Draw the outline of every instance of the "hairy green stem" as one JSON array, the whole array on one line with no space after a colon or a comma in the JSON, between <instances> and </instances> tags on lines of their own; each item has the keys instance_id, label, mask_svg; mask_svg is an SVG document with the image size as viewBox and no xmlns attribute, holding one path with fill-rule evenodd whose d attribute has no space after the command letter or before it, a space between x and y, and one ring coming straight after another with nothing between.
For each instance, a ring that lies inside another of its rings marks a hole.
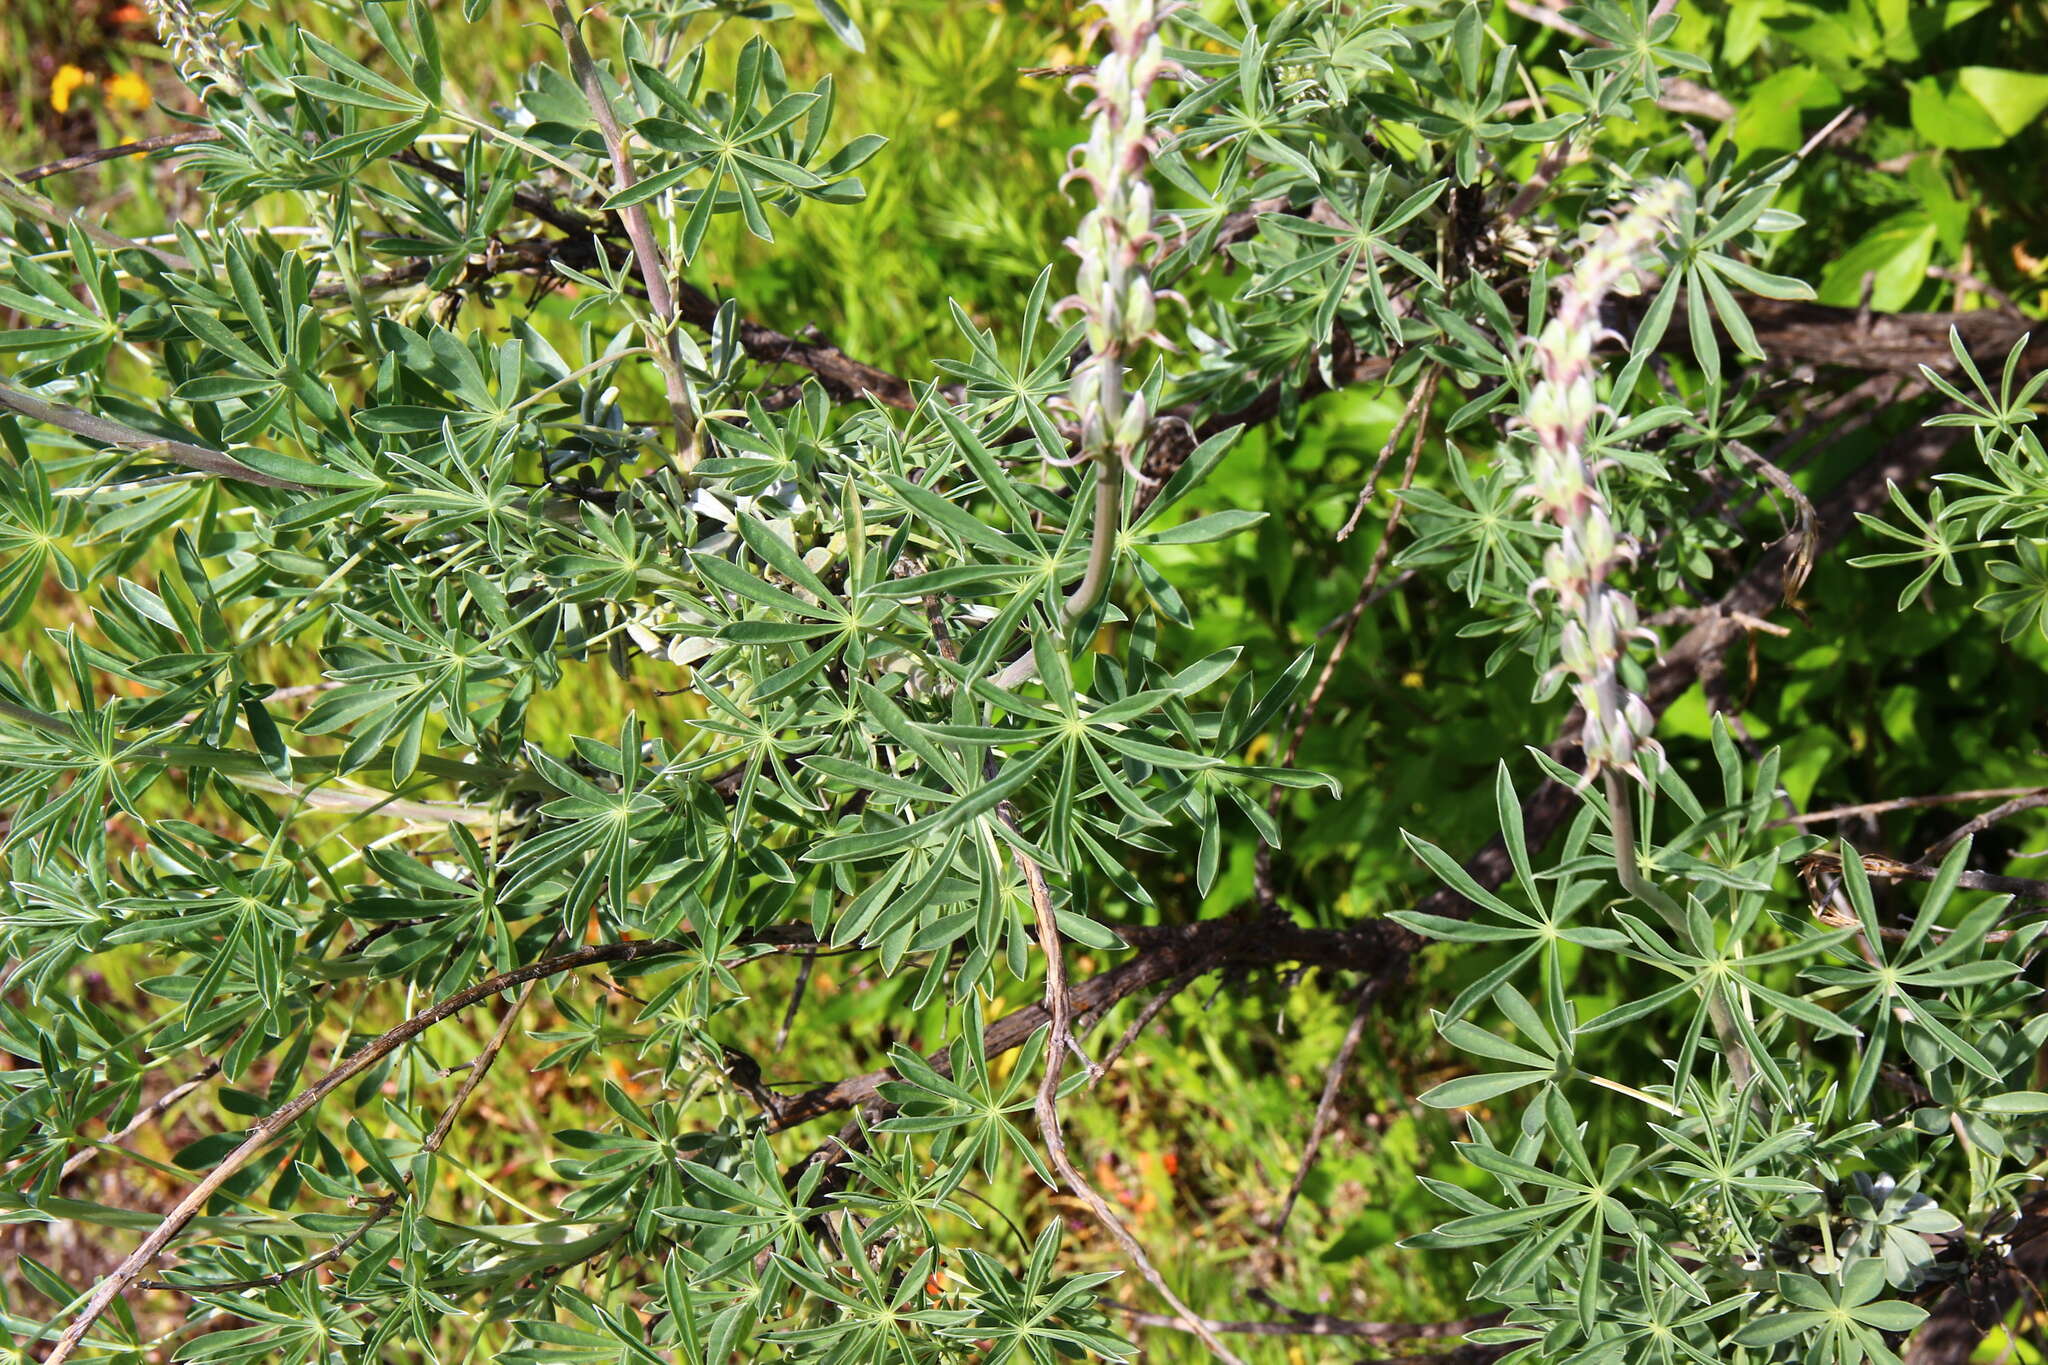
<instances>
[{"instance_id":1,"label":"hairy green stem","mask_svg":"<svg viewBox=\"0 0 2048 1365\"><path fill-rule=\"evenodd\" d=\"M1113 573L1117 547L1122 531L1122 507L1124 451L1112 440L1094 453L1093 515L1088 563L1082 580L1064 606L1068 621L1078 621L1096 605L1105 591ZM1101 373L1101 403L1108 427L1114 431L1123 413L1121 346L1111 345L1095 358Z\"/></svg>"},{"instance_id":2,"label":"hairy green stem","mask_svg":"<svg viewBox=\"0 0 2048 1365\"><path fill-rule=\"evenodd\" d=\"M619 209L656 321L648 329L669 402L677 443L676 462L683 474L689 474L699 458L698 423L676 336L679 321L674 292L644 204ZM616 193L624 193L637 183L626 135L613 110L595 62L564 0L548 0L548 6L569 56L572 71L603 137L613 163Z\"/></svg>"},{"instance_id":3,"label":"hairy green stem","mask_svg":"<svg viewBox=\"0 0 2048 1365\"><path fill-rule=\"evenodd\" d=\"M376 339L374 318L364 287L359 255L360 232L349 199L352 185L345 181L336 196L329 218L330 243L358 329L360 348L367 364L374 364L382 353Z\"/></svg>"},{"instance_id":4,"label":"hairy green stem","mask_svg":"<svg viewBox=\"0 0 2048 1365\"><path fill-rule=\"evenodd\" d=\"M1685 916L1681 906L1641 873L1631 793L1621 769L1610 767L1603 770L1617 873L1622 889L1635 900L1657 913L1675 933L1686 933ZM1754 1062L1735 1019L1725 1000L1716 994L1708 994L1706 1001L1709 1019L1729 1063L1730 1073L1738 1088L1747 1088L1754 1073Z\"/></svg>"}]
</instances>

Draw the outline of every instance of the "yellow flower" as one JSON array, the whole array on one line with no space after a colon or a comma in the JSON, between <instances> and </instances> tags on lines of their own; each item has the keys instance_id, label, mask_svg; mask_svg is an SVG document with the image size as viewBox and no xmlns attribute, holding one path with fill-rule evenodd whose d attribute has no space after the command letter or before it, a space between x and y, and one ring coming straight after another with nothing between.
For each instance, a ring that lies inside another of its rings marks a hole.
<instances>
[{"instance_id":1,"label":"yellow flower","mask_svg":"<svg viewBox=\"0 0 2048 1365\"><path fill-rule=\"evenodd\" d=\"M131 71L116 74L106 81L102 91L111 103L126 103L138 110L147 108L152 100L152 92L147 82L139 75Z\"/></svg>"},{"instance_id":2,"label":"yellow flower","mask_svg":"<svg viewBox=\"0 0 2048 1365\"><path fill-rule=\"evenodd\" d=\"M61 66L52 78L49 100L52 109L59 114L68 111L72 97L79 88L94 83L94 78L79 67L68 63Z\"/></svg>"}]
</instances>

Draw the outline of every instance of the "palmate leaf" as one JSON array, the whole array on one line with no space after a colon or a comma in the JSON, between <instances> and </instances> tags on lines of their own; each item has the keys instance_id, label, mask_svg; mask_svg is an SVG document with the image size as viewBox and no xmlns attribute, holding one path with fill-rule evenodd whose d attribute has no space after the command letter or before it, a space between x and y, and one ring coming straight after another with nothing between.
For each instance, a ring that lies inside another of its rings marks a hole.
<instances>
[{"instance_id":1,"label":"palmate leaf","mask_svg":"<svg viewBox=\"0 0 2048 1365\"><path fill-rule=\"evenodd\" d=\"M962 1034L948 1050L949 1074L942 1073L919 1054L904 1048L895 1049L890 1061L903 1080L884 1083L882 1094L900 1107L901 1113L877 1126L881 1132L936 1135L948 1160L961 1166L978 1165L986 1175L1003 1159L1021 1160L1051 1188L1056 1182L1036 1144L1019 1131L1013 1116L1030 1113L1036 1099L1034 1063L1043 1052L1049 1029L1039 1029L1026 1039L1006 1079L999 1081L991 1074L983 1040L982 1016L978 1001L970 1001L962 1019ZM1085 1072L1068 1076L1068 1088L1087 1083Z\"/></svg>"},{"instance_id":2,"label":"palmate leaf","mask_svg":"<svg viewBox=\"0 0 2048 1365\"><path fill-rule=\"evenodd\" d=\"M1045 404L1067 390L1069 358L1083 336L1084 324L1076 321L1057 334L1040 354L1037 335L1046 311L1052 269L1041 270L1025 302L1015 364L1004 361L993 333L975 323L956 300L948 300L954 323L970 346L971 358L963 361L939 358L935 366L964 383L976 426L986 431L1009 432L1026 423L1044 450L1057 451L1065 445ZM1015 518L1022 503L1005 476L990 476L994 466L986 447L950 405L939 403L932 410L991 493ZM1012 522L1020 531L1030 526L1028 517Z\"/></svg>"},{"instance_id":3,"label":"palmate leaf","mask_svg":"<svg viewBox=\"0 0 2048 1365\"><path fill-rule=\"evenodd\" d=\"M1550 537L1554 529L1520 516L1522 499L1514 471L1497 466L1476 480L1464 461L1453 459L1450 468L1462 502L1452 500L1431 489L1413 488L1401 491L1401 501L1416 513L1417 535L1402 551L1396 562L1405 565L1453 564L1451 583L1463 589L1469 604L1476 605L1492 589L1522 590L1535 577L1534 544Z\"/></svg>"},{"instance_id":4,"label":"palmate leaf","mask_svg":"<svg viewBox=\"0 0 2048 1365\"><path fill-rule=\"evenodd\" d=\"M1738 899L1736 917L1725 935L1709 922L1696 898L1688 902L1684 925L1677 941L1631 914L1618 913L1616 919L1641 952L1641 960L1675 978L1675 984L1637 1001L1617 1007L1584 1025L1587 1032L1610 1029L1693 995L1700 1002L1679 1052L1677 1072L1682 1082L1689 1077L1710 1010L1719 1008L1735 1021L1742 1040L1762 1075L1782 1097L1789 1091L1789 1081L1751 1019L1757 1006L1774 1011L1824 1034L1853 1037L1859 1032L1852 1024L1807 999L1790 995L1763 983L1761 970L1810 957L1848 938L1849 930L1812 934L1770 950L1738 954L1731 950L1763 914L1763 897L1749 893Z\"/></svg>"},{"instance_id":5,"label":"palmate leaf","mask_svg":"<svg viewBox=\"0 0 2048 1365\"><path fill-rule=\"evenodd\" d=\"M1979 958L1987 935L2009 902L2004 898L1993 898L1972 909L1945 937L1934 939L1933 932L1957 887L1973 842L1965 837L1948 852L1905 938L1894 949L1887 945L1877 923L1874 897L1861 856L1843 844L1843 887L1863 931L1861 941L1870 945L1868 955L1837 954L1835 964L1810 968L1802 975L1823 985L1822 996L1839 1000L1843 1015L1863 1020L1868 1033L1851 1081L1851 1096L1866 1099L1877 1081L1895 1034L1903 1033L1906 1043L1924 1043L1991 1081L2001 1080L2003 1072L1975 1045L1942 1020L1944 997L1961 987L1991 985L2017 975L2017 963Z\"/></svg>"},{"instance_id":6,"label":"palmate leaf","mask_svg":"<svg viewBox=\"0 0 2048 1365\"><path fill-rule=\"evenodd\" d=\"M1606 951L1625 950L1630 940L1617 930L1572 922L1586 902L1578 878L1564 877L1546 899L1529 862L1519 800L1505 764L1497 770L1496 803L1512 865L1523 893L1534 910L1522 911L1482 887L1442 849L1404 832L1404 841L1444 884L1469 900L1480 912L1465 920L1421 911L1397 911L1388 916L1404 927L1428 938L1474 945L1513 945L1512 953L1468 984L1444 1011L1448 1018L1459 1021L1540 957L1545 981L1559 980L1561 945ZM1591 824L1582 819L1569 844L1581 844Z\"/></svg>"},{"instance_id":7,"label":"palmate leaf","mask_svg":"<svg viewBox=\"0 0 2048 1365\"><path fill-rule=\"evenodd\" d=\"M113 811L143 819L143 797L163 774L172 756L160 744L167 730L125 736L116 706L94 703L84 648L75 632L65 632L66 662L81 709L56 716L32 704L40 699L0 674L0 726L18 736L8 747L8 770L0 784L0 798L13 813L1 852L27 847L38 864L49 851L72 845L95 851L104 837L103 823Z\"/></svg>"},{"instance_id":8,"label":"palmate leaf","mask_svg":"<svg viewBox=\"0 0 2048 1365\"><path fill-rule=\"evenodd\" d=\"M1885 1287L1882 1263L1866 1259L1847 1264L1838 1281L1822 1281L1794 1273L1778 1276L1776 1294L1786 1307L1754 1318L1734 1337L1738 1344L1768 1346L1810 1333L1818 1338L1809 1352L1816 1359L1844 1362L1859 1359L1896 1363L1899 1358L1880 1334L1907 1331L1926 1319L1927 1311L1905 1301L1876 1299Z\"/></svg>"},{"instance_id":9,"label":"palmate leaf","mask_svg":"<svg viewBox=\"0 0 2048 1365\"><path fill-rule=\"evenodd\" d=\"M1759 1134L1756 1141L1743 1146L1753 1109L1746 1104L1737 1110L1736 1129L1731 1135L1712 1122L1689 1124L1684 1128L1652 1123L1651 1129L1686 1158L1663 1163L1659 1169L1687 1180L1686 1196L1718 1200L1731 1227L1760 1225L1781 1197L1820 1193L1808 1179L1770 1172L1798 1170L1797 1162L1811 1146L1814 1134L1810 1125L1797 1124Z\"/></svg>"},{"instance_id":10,"label":"palmate leaf","mask_svg":"<svg viewBox=\"0 0 2048 1365\"><path fill-rule=\"evenodd\" d=\"M61 585L76 592L83 581L62 544L77 531L80 520L75 503L53 499L46 475L34 460L24 460L14 469L0 468L0 631L14 630L28 614L46 574L54 569Z\"/></svg>"},{"instance_id":11,"label":"palmate leaf","mask_svg":"<svg viewBox=\"0 0 2048 1365\"><path fill-rule=\"evenodd\" d=\"M913 843L929 844L960 826L990 818L998 804L1024 785L1048 755L1044 750L1033 757L1007 766L987 783L974 786L943 804L931 817L907 821L888 828L859 833L837 835L814 844L803 856L810 862L860 861L886 855Z\"/></svg>"},{"instance_id":12,"label":"palmate leaf","mask_svg":"<svg viewBox=\"0 0 2048 1365\"><path fill-rule=\"evenodd\" d=\"M758 36L742 49L736 64L734 88L722 111L701 107L661 72L642 62L635 72L655 93L663 107L661 115L640 120L635 130L652 145L680 156L678 164L648 174L632 187L611 195L604 206L613 211L639 205L677 188L701 172L703 183L682 193L688 209L679 239L683 260L695 259L714 213L738 211L753 235L773 242L774 233L763 210L766 201L788 208L795 195L857 203L864 191L852 173L883 146L882 138L863 134L826 159L817 156L833 103L829 76L812 92L787 92L779 56ZM801 119L808 124L800 140L792 126Z\"/></svg>"},{"instance_id":13,"label":"palmate leaf","mask_svg":"<svg viewBox=\"0 0 2048 1365\"><path fill-rule=\"evenodd\" d=\"M1054 1274L1061 1243L1059 1222L1049 1222L1032 1246L1022 1274L978 1249L967 1250L962 1268L973 1289L970 1314L941 1330L941 1336L960 1342L992 1343L991 1361L1010 1361L1021 1356L1035 1362L1085 1351L1106 1360L1124 1360L1136 1350L1133 1344L1115 1331L1096 1307L1095 1289L1115 1277L1110 1271L1060 1277Z\"/></svg>"},{"instance_id":14,"label":"palmate leaf","mask_svg":"<svg viewBox=\"0 0 2048 1365\"><path fill-rule=\"evenodd\" d=\"M607 906L615 922L626 917L628 896L649 869L649 844L673 825L675 814L665 802L644 788L638 716L629 714L621 728L613 788L600 787L539 747L529 747L528 756L536 771L564 795L539 807L538 814L552 822L535 837L523 842L505 862L507 896L516 896L559 872L569 871L569 888L560 910L564 924L575 923L603 887Z\"/></svg>"}]
</instances>

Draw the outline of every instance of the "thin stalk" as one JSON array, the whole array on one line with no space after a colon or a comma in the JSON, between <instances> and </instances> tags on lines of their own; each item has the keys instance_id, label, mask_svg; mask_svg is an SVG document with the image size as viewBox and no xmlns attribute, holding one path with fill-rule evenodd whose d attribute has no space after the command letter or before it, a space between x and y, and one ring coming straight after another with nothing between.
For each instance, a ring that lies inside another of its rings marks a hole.
<instances>
[{"instance_id":1,"label":"thin stalk","mask_svg":"<svg viewBox=\"0 0 2048 1365\"><path fill-rule=\"evenodd\" d=\"M452 108L441 110L443 117L490 140L499 141L539 160L599 194L607 192L604 184L577 166L548 152L540 146L496 126ZM432 140L435 135L423 135L418 141Z\"/></svg>"},{"instance_id":2,"label":"thin stalk","mask_svg":"<svg viewBox=\"0 0 2048 1365\"><path fill-rule=\"evenodd\" d=\"M1173 1292L1140 1243L1072 1160L1058 1107L1059 1090L1067 1053L1072 1050L1099 1080L1100 1068L1086 1059L1072 1033L1073 1008L1060 932L1049 886L1039 865L1014 844L1006 852L1024 881L1033 912L1035 932L1046 964L1045 1011L1048 1021L1046 1068L1034 1101L1034 1111L1052 1168L1113 1238L1140 1273L1182 1322L1226 1365L1243 1365L1208 1325ZM937 603L928 600L927 608L942 654L957 663L958 653ZM1021 839L1021 831L1009 801L996 805L997 818ZM994 834L983 833L991 859L1003 855ZM991 753L984 761L987 774L993 776L994 757Z\"/></svg>"},{"instance_id":3,"label":"thin stalk","mask_svg":"<svg viewBox=\"0 0 2048 1365\"><path fill-rule=\"evenodd\" d=\"M75 1153L64 1162L61 1174L66 1178L73 1176L101 1150L120 1150L124 1141L161 1116L203 1085L221 1070L221 1061L215 1059L208 1062L196 1076L173 1087L140 1109L120 1131L110 1134Z\"/></svg>"},{"instance_id":4,"label":"thin stalk","mask_svg":"<svg viewBox=\"0 0 2048 1365\"><path fill-rule=\"evenodd\" d=\"M1659 915L1676 933L1683 934L1686 928L1684 910L1669 896L1641 874L1631 794L1621 770L1609 766L1603 772L1609 807L1617 874L1624 892ZM1747 1089L1754 1074L1754 1063L1734 1017L1719 994L1710 994L1706 1001L1710 1021L1729 1063L1731 1076L1737 1087Z\"/></svg>"},{"instance_id":5,"label":"thin stalk","mask_svg":"<svg viewBox=\"0 0 2048 1365\"><path fill-rule=\"evenodd\" d=\"M1122 477L1125 454L1116 437L1124 413L1123 346L1119 338L1107 341L1091 360L1097 371L1097 396L1101 417L1100 428L1106 437L1093 452L1094 492L1089 558L1082 580L1064 606L1068 621L1078 621L1094 607L1106 590L1114 571L1115 556L1122 527ZM1126 287L1126 274L1119 260L1109 265L1107 297L1121 299Z\"/></svg>"},{"instance_id":6,"label":"thin stalk","mask_svg":"<svg viewBox=\"0 0 2048 1365\"><path fill-rule=\"evenodd\" d=\"M1106 589L1113 572L1116 551L1122 532L1123 454L1114 444L1100 448L1095 457L1094 497L1089 559L1083 578L1064 606L1068 621L1077 621L1095 606ZM1105 412L1113 423L1121 417L1121 360L1114 347L1099 357L1106 377L1103 382ZM1115 381L1106 376L1113 370L1118 371ZM1117 399L1112 406L1111 393Z\"/></svg>"},{"instance_id":7,"label":"thin stalk","mask_svg":"<svg viewBox=\"0 0 2048 1365\"><path fill-rule=\"evenodd\" d=\"M676 435L675 461L683 475L690 475L699 457L696 416L677 341L678 313L667 265L658 247L644 204L635 204L618 211L632 247L656 322L647 328L664 381ZM548 7L567 50L572 71L606 143L614 169L615 193L623 193L638 183L626 135L613 110L596 64L564 0L548 0Z\"/></svg>"},{"instance_id":8,"label":"thin stalk","mask_svg":"<svg viewBox=\"0 0 2048 1365\"><path fill-rule=\"evenodd\" d=\"M80 211L64 211L47 199L22 189L4 171L0 171L0 203L60 228L75 227L97 245L112 250L137 250L154 257L165 267L174 271L193 270L193 263L179 254L148 246L109 230Z\"/></svg>"},{"instance_id":9,"label":"thin stalk","mask_svg":"<svg viewBox=\"0 0 2048 1365\"><path fill-rule=\"evenodd\" d=\"M1588 1073L1585 1078L1588 1082L1626 1096L1675 1116L1683 1117L1685 1111L1679 1106L1621 1082Z\"/></svg>"},{"instance_id":10,"label":"thin stalk","mask_svg":"<svg viewBox=\"0 0 2048 1365\"><path fill-rule=\"evenodd\" d=\"M453 821L468 824L489 824L497 817L492 809L459 803L411 801L383 793L287 782L268 775L259 756L238 750L212 750L197 746L176 745L124 744L117 761L128 763L153 763L171 767L191 767L202 762L225 779L245 789L285 796L316 808L380 814L415 823L438 825ZM78 734L69 721L0 699L0 717L57 737L74 740ZM483 769L464 771L437 762L435 775L474 778L491 776Z\"/></svg>"},{"instance_id":11,"label":"thin stalk","mask_svg":"<svg viewBox=\"0 0 2048 1365\"><path fill-rule=\"evenodd\" d=\"M1206 1320L1193 1312L1165 1281L1140 1242L1078 1168L1068 1149L1057 1101L1067 1051L1077 1048L1071 1030L1072 1005L1068 990L1062 945L1045 877L1034 861L1013 847L1008 852L1024 876L1033 911L1037 936L1046 962L1046 1009L1051 1021L1045 1053L1046 1070L1035 1098L1034 1111L1053 1169L1114 1239L1144 1279L1173 1311L1174 1317L1198 1337L1216 1358L1230 1365L1243 1364L1224 1344ZM1018 828L1006 802L1000 805L997 814L1014 832Z\"/></svg>"},{"instance_id":12,"label":"thin stalk","mask_svg":"<svg viewBox=\"0 0 2048 1365\"><path fill-rule=\"evenodd\" d=\"M263 473L243 464L228 453L182 441L154 436L89 412L49 401L0 383L0 408L101 444L124 449L146 456L158 456L200 472L261 486L308 493L319 491L309 485Z\"/></svg>"},{"instance_id":13,"label":"thin stalk","mask_svg":"<svg viewBox=\"0 0 2048 1365\"><path fill-rule=\"evenodd\" d=\"M143 1280L138 1283L144 1288L177 1290L188 1294L232 1292L278 1285L339 1259L394 1210L405 1196L413 1175L406 1171L406 1185L389 1191L374 1202L366 1219L333 1246L305 1262L271 1274L231 1283L188 1284L174 1281ZM469 1064L468 1073L421 1149L425 1154L437 1153L452 1132L457 1117L490 1070L510 1036L515 1021L539 985L538 979L527 982L506 1012L482 1053ZM492 1190L537 1221L546 1219L496 1190ZM449 1159L459 1170L484 1184L468 1167ZM203 1077L187 1084L197 1085Z\"/></svg>"},{"instance_id":14,"label":"thin stalk","mask_svg":"<svg viewBox=\"0 0 2048 1365\"><path fill-rule=\"evenodd\" d=\"M350 185L345 182L335 199L329 227L330 248L341 274L346 294L356 321L360 348L367 362L373 363L382 355L375 339L374 317L364 290L359 258L359 232L349 200Z\"/></svg>"},{"instance_id":15,"label":"thin stalk","mask_svg":"<svg viewBox=\"0 0 2048 1365\"><path fill-rule=\"evenodd\" d=\"M1149 254L1158 240L1152 229L1153 199L1145 174L1153 150L1147 136L1149 91L1165 66L1159 28L1165 8L1146 0L1101 0L1108 51L1084 82L1094 88L1089 136L1070 175L1091 185L1096 199L1069 242L1080 262L1072 304L1084 314L1091 358L1074 372L1069 398L1081 423L1081 450L1095 465L1089 556L1083 578L1063 607L1068 623L1080 621L1100 602L1112 579L1122 538L1123 470L1147 439L1150 411L1144 395L1127 392L1124 372L1135 349L1156 338L1156 299L1149 273Z\"/></svg>"},{"instance_id":16,"label":"thin stalk","mask_svg":"<svg viewBox=\"0 0 2048 1365\"><path fill-rule=\"evenodd\" d=\"M512 406L507 413L515 414L588 374L614 365L627 356L636 355L645 355L659 359L656 352L646 347L628 347L619 352L604 357L575 369L561 378L535 391ZM738 415L745 416L742 409Z\"/></svg>"}]
</instances>

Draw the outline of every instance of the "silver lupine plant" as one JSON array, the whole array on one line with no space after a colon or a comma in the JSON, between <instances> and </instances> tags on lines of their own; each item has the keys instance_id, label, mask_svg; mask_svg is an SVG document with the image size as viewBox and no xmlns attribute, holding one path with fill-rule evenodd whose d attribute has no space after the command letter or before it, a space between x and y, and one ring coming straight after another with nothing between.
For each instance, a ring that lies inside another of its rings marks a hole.
<instances>
[{"instance_id":1,"label":"silver lupine plant","mask_svg":"<svg viewBox=\"0 0 2048 1365\"><path fill-rule=\"evenodd\" d=\"M885 139L838 129L829 73L806 90L776 53L802 6L663 0L271 0L234 6L232 44L205 0L144 0L189 87L183 133L0 176L0 1362L1031 1365L1329 1357L1284 1335L1346 1336L1378 1347L1468 1337L1504 1363L1896 1365L1899 1335L2041 1210L2046 923L1970 868L1964 839L1880 903L1855 853L1781 820L1778 757L1750 761L1727 728L1651 767L1649 715L1623 683L1644 612L1699 604L1757 463L1707 459L1748 417L1760 351L1735 292L1806 297L1769 273L1775 167L1639 120L1681 73L1709 75L1649 0L1582 0L1568 37L1479 0L1101 1L1075 142L1079 323L1045 328L1046 288L958 307L946 355L894 375L804 333L810 294L860 259L817 245L877 240L858 174ZM1317 1148L1354 1095L1391 1095L1466 1052L1374 1160L1472 1168L1426 1178L1451 1214L1356 1290L1485 1316L1395 1324L1283 1310L1236 1318L1245 1265L1282 1292L1307 1254L1336 1267L1348 1189ZM1391 820L1458 826L1483 692L1450 691L1472 646L1536 650L1585 704L1586 787L1554 862L1541 835L1569 813L1494 782L1503 859L1409 845L1447 885L1409 910ZM1216 1150L1135 1214L1177 1222L1175 1291L1084 1171L1154 1169L1149 1144L1075 1150L1181 1075L1225 1121L1188 1127ZM1295 440L1407 392L1402 484L1347 615L1348 559L1315 539L1345 494L1341 444ZM1683 262L1644 311L1604 420L1593 366L1601 299L1663 254ZM1250 1261L1236 1242L1278 1182L1223 1186L1297 1117L1310 1136ZM1992 469L2022 469L2037 449L2010 369L1996 406L1946 419L1993 423ZM1534 291L1532 244L1587 243L1546 325L1505 303ZM1264 1075L1360 1001L1312 1116L1298 1075ZM175 194L104 197L81 172L153 147ZM2011 503L2013 613L2047 603L2048 557ZM475 53L511 33L544 49L516 90L477 84ZM1427 661L1448 682L1404 727L1394 669ZM759 274L714 222L815 257ZM1125 471L1151 440L1164 475L1141 511ZM864 41L838 0L812 0L851 58ZM1113 1235L1063 1249L1077 1198ZM847 279L908 318L941 301ZM530 1083L546 1103L507 1122L492 1100ZM1697 516L1703 480L1731 494L1729 518ZM1626 206L1598 233L1573 237L1590 204ZM1933 516L1980 540L1971 498ZM1185 293L1162 338L1155 285Z\"/></svg>"},{"instance_id":2,"label":"silver lupine plant","mask_svg":"<svg viewBox=\"0 0 2048 1365\"><path fill-rule=\"evenodd\" d=\"M1543 554L1544 577L1533 586L1555 594L1563 617L1557 667L1571 675L1573 692L1585 715L1582 738L1589 780L1608 766L1640 777L1636 754L1653 745L1654 717L1620 677L1620 666L1631 639L1654 638L1641 627L1633 596L1609 581L1613 570L1633 559L1636 547L1615 527L1599 485L1599 469L1586 455L1586 434L1598 407L1593 350L1601 335L1601 299L1634 276L1654 250L1689 191L1680 181L1661 181L1640 195L1632 209L1594 236L1563 288L1558 306L1534 344L1538 378L1523 414L1536 439L1526 492L1561 533Z\"/></svg>"},{"instance_id":3,"label":"silver lupine plant","mask_svg":"<svg viewBox=\"0 0 2048 1365\"><path fill-rule=\"evenodd\" d=\"M1080 423L1079 455L1097 462L1095 536L1087 573L1069 602L1069 615L1079 617L1100 597L1109 568L1121 505L1122 474L1144 443L1152 418L1145 394L1126 390L1125 373L1132 350L1156 336L1157 306L1149 262L1160 240L1153 230L1154 195L1145 173L1155 149L1148 130L1148 96L1167 66L1159 31L1164 17L1178 6L1153 0L1105 0L1096 27L1107 39L1107 49L1093 73L1076 79L1093 87L1088 141L1075 149L1077 161L1067 177L1089 183L1097 199L1067 243L1080 260L1075 293L1065 303L1083 312L1091 358L1074 369L1068 396Z\"/></svg>"}]
</instances>

